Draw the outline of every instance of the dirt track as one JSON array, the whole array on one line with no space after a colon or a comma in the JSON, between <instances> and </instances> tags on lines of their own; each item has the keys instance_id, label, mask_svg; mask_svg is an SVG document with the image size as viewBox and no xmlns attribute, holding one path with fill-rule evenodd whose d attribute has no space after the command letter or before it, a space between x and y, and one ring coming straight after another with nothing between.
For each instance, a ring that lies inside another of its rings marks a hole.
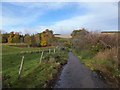
<instances>
[{"instance_id":1,"label":"dirt track","mask_svg":"<svg viewBox=\"0 0 120 90\"><path fill-rule=\"evenodd\" d=\"M64 66L58 81L57 82L54 88L105 88L107 87L104 82L99 79L97 74L94 72L90 71L88 67L83 64L82 63L76 56L74 56L72 52L69 52L69 58L68 63Z\"/></svg>"}]
</instances>

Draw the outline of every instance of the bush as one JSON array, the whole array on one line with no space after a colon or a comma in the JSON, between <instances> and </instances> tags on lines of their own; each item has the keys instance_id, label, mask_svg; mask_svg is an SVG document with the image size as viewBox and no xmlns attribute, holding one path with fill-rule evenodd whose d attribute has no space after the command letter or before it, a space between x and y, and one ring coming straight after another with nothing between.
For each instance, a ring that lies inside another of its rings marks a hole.
<instances>
[{"instance_id":1,"label":"bush","mask_svg":"<svg viewBox=\"0 0 120 90\"><path fill-rule=\"evenodd\" d=\"M117 48L111 48L113 49L102 51L104 52L98 52L93 59L94 61L93 66L98 70L102 70L100 71L112 73L112 71L114 71L118 70L118 67L120 64L118 60L117 52Z\"/></svg>"},{"instance_id":2,"label":"bush","mask_svg":"<svg viewBox=\"0 0 120 90\"><path fill-rule=\"evenodd\" d=\"M73 30L72 36L73 36L71 40L72 44L72 49L73 47L75 54L76 52L80 59L80 60L84 61L84 64L89 67L90 67L91 70L96 70L104 73L105 75L103 76L106 76L106 74L110 81L111 80L110 82L113 87L120 87L118 86L119 84L117 83L120 83L118 79L120 79L120 60L118 55L119 51L118 50L120 47L120 42L119 44L120 37L118 37L118 34L120 35L120 33L104 34L105 33L88 33L86 32L82 33L81 30L75 30L74 32Z\"/></svg>"}]
</instances>

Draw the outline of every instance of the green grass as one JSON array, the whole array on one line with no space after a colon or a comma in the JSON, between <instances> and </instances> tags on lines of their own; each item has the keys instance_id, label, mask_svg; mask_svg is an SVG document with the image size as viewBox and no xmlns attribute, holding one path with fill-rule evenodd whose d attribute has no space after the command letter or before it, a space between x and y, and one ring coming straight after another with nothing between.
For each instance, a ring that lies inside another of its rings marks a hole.
<instances>
[{"instance_id":1,"label":"green grass","mask_svg":"<svg viewBox=\"0 0 120 90\"><path fill-rule=\"evenodd\" d=\"M52 68L55 67L59 64L55 63L43 63L42 65L38 65L26 75L21 79L18 81L17 79L16 82L13 84L16 84L12 87L17 87L32 88L41 88L42 87L43 88L48 87L46 83L46 81L48 81L52 79L54 73L55 74L59 72L55 69Z\"/></svg>"},{"instance_id":2,"label":"green grass","mask_svg":"<svg viewBox=\"0 0 120 90\"><path fill-rule=\"evenodd\" d=\"M61 62L62 63L63 63L67 61L67 52L61 51L63 52L58 53L54 53L52 52L51 54L47 53L44 53L43 56L42 62L40 65L40 59L41 53L29 54L24 54L24 62L23 69L21 74L21 78L20 80L16 79L18 78L18 75L19 67L21 63L22 55L16 54L19 53L22 51L32 51L43 50L47 50L48 48L43 49L39 48L22 48L5 45L2 45L2 65L3 83L3 87L7 87L14 88L12 87L22 88L20 87L26 88L30 88L45 87L43 88L48 87L46 83L46 81L53 79L53 75L58 73L57 67L59 67ZM50 62L49 58L54 58L58 61Z\"/></svg>"},{"instance_id":3,"label":"green grass","mask_svg":"<svg viewBox=\"0 0 120 90\"><path fill-rule=\"evenodd\" d=\"M29 47L31 48L23 47L25 48L19 47L9 46L9 44L7 45L8 44L3 44L2 47L2 55L15 54L20 53L22 51L36 51L45 50L52 49L54 47L50 48L39 48Z\"/></svg>"},{"instance_id":4,"label":"green grass","mask_svg":"<svg viewBox=\"0 0 120 90\"><path fill-rule=\"evenodd\" d=\"M66 40L64 41L71 39L69 38L61 38L58 40Z\"/></svg>"},{"instance_id":5,"label":"green grass","mask_svg":"<svg viewBox=\"0 0 120 90\"><path fill-rule=\"evenodd\" d=\"M77 57L82 61L84 61L84 64L89 67L90 67L90 70L99 70L104 72L108 71L112 73L113 75L118 76L120 75L119 71L120 73L120 70L117 70L117 68L113 66L115 66L116 65L114 61L112 60L108 60L107 56L105 54L102 58L102 56L100 57L96 57L97 54L92 54L94 53L88 50L84 50L86 51L83 51L79 53L75 53L75 51L73 52L77 55L75 56L79 56Z\"/></svg>"}]
</instances>

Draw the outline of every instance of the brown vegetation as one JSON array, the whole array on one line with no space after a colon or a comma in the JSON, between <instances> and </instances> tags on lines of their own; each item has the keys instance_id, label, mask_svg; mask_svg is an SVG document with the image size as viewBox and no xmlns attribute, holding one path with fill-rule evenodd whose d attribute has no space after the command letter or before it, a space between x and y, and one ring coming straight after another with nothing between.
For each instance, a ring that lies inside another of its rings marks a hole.
<instances>
[{"instance_id":1,"label":"brown vegetation","mask_svg":"<svg viewBox=\"0 0 120 90\"><path fill-rule=\"evenodd\" d=\"M104 74L104 77L105 75L107 79L106 80L110 86L111 87L119 87L120 81L119 83L120 77L120 63L118 53L118 48L120 48L120 45L118 41L120 40L120 36L119 38L118 36L120 33L110 34L93 33L91 33L84 29L80 29L82 30L74 30L72 34L71 34L73 38L71 39L72 45L73 48L79 57L81 57L81 61L82 59L88 67L89 66L92 70L98 70Z\"/></svg>"}]
</instances>

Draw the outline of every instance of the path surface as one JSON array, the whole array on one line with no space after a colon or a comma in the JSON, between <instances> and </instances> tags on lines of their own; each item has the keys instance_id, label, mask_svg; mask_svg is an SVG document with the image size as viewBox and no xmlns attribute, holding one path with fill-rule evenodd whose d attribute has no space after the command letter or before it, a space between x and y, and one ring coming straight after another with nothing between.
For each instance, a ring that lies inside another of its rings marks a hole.
<instances>
[{"instance_id":1,"label":"path surface","mask_svg":"<svg viewBox=\"0 0 120 90\"><path fill-rule=\"evenodd\" d=\"M89 70L89 68L83 64L82 63L76 56L74 56L72 52L69 52L69 58L68 63L64 66L59 79L56 84L54 88L105 88L106 86L98 77L96 73Z\"/></svg>"}]
</instances>

